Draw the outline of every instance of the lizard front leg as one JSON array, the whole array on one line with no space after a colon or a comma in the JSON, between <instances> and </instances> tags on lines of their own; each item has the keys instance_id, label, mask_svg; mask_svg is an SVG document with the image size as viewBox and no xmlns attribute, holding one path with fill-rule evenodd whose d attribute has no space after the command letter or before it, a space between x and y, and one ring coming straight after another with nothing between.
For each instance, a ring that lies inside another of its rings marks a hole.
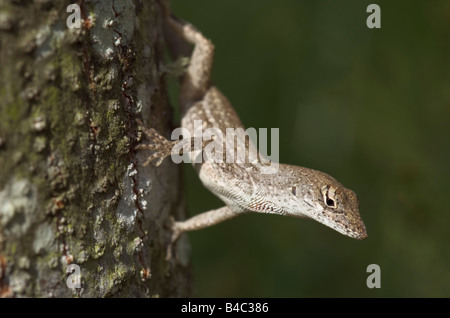
<instances>
[{"instance_id":1,"label":"lizard front leg","mask_svg":"<svg viewBox=\"0 0 450 318\"><path fill-rule=\"evenodd\" d=\"M173 231L171 242L174 243L184 232L197 230L205 228L217 224L241 214L240 212L236 212L232 210L229 206L225 206L218 209L207 211L192 217L187 220L183 221L175 221L172 227Z\"/></svg>"},{"instance_id":2,"label":"lizard front leg","mask_svg":"<svg viewBox=\"0 0 450 318\"><path fill-rule=\"evenodd\" d=\"M183 221L173 221L172 228L172 234L170 242L168 246L167 251L166 259L170 259L173 255L172 247L173 247L182 234L188 231L192 231L202 229L220 223L224 221L235 217L241 214L240 212L236 212L232 210L227 206L214 210L207 211L192 217L187 220Z\"/></svg>"}]
</instances>

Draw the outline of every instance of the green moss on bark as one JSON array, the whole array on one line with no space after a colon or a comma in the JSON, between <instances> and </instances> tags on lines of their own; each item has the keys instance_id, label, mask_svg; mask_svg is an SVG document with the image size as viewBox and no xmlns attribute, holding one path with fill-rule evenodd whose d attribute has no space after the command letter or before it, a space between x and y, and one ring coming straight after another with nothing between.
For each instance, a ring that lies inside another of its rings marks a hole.
<instances>
[{"instance_id":1,"label":"green moss on bark","mask_svg":"<svg viewBox=\"0 0 450 318\"><path fill-rule=\"evenodd\" d=\"M189 291L189 268L173 260L170 267L165 259L166 237L164 225L171 213L179 213L181 208L178 190L179 174L162 169L158 182L147 181L155 176L153 169L140 169L134 147L138 141L138 132L135 120L144 111L148 113L154 100L162 101L158 107L163 107L164 97L150 90L145 101L138 97L136 86L158 87L162 84L155 69L160 56L155 55L158 32L154 8L147 2L136 8L133 1L116 0L113 9L111 1L93 2L86 11L94 13L96 20L77 32L65 27L66 3L50 3L44 8L40 1L17 6L0 4L0 12L10 17L34 17L8 30L0 29L0 59L6 62L0 72L0 158L0 195L6 198L0 205L0 217L12 209L13 218L0 218L0 257L7 260L6 276L0 284L0 294L8 296L148 296L155 294L173 296L187 295ZM82 275L82 288L74 292L65 286L67 264L79 264ZM23 194L9 195L9 191L25 184L31 189ZM21 214L29 225L25 228L20 220ZM153 195L161 200L147 204ZM17 227L25 229L18 234L13 229ZM171 268L171 272L161 271L161 267ZM141 24L135 26L137 13ZM152 114L157 118L163 112ZM171 120L160 118L161 123Z\"/></svg>"}]
</instances>

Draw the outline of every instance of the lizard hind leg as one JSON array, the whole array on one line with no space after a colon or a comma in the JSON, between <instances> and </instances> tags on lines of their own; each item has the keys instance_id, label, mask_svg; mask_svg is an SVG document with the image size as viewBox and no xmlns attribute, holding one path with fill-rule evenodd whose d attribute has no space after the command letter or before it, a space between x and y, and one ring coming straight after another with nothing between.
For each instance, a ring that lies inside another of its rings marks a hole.
<instances>
[{"instance_id":1,"label":"lizard hind leg","mask_svg":"<svg viewBox=\"0 0 450 318\"><path fill-rule=\"evenodd\" d=\"M151 162L157 159L154 163L155 166L159 166L165 158L171 155L173 147L179 142L177 141L171 141L159 134L156 130L152 128L148 129L144 125L139 119L136 119L137 123L140 125L143 132L152 143L150 144L140 144L135 147L136 150L151 150L155 151L140 165L147 166Z\"/></svg>"},{"instance_id":2,"label":"lizard hind leg","mask_svg":"<svg viewBox=\"0 0 450 318\"><path fill-rule=\"evenodd\" d=\"M214 54L214 44L208 39L190 23L183 21L171 15L167 1L160 0L159 3L161 5L164 22L165 35L167 43L185 43L193 44L194 48L190 57L190 62L182 81L182 85L180 95L180 102L183 110L194 102L202 99L211 84L211 76ZM189 54L186 50L186 46L181 45L175 46L168 45L171 50L178 48L179 52L171 52L171 56L179 57L180 55L185 56Z\"/></svg>"}]
</instances>

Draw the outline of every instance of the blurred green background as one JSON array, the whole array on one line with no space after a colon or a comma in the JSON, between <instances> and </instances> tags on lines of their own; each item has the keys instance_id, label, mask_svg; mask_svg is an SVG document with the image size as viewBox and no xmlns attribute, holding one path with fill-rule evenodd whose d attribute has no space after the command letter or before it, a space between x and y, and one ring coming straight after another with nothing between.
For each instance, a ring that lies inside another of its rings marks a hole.
<instances>
[{"instance_id":1,"label":"blurred green background","mask_svg":"<svg viewBox=\"0 0 450 318\"><path fill-rule=\"evenodd\" d=\"M367 226L369 238L363 241L350 239L314 221L269 215L250 214L190 234L196 297L450 297L450 207L450 1L377 1L381 8L382 29L368 29L366 7L375 1L349 0L245 0L212 1L208 0L172 0L173 13L197 26L216 46L213 80L231 101L246 127L280 128L280 161L316 169L329 173L358 194L361 214ZM191 166L186 165L185 171L188 206L191 215L224 205L202 186ZM368 289L366 267L373 262L381 267L381 289ZM176 94L176 85L172 84L172 99Z\"/></svg>"}]
</instances>

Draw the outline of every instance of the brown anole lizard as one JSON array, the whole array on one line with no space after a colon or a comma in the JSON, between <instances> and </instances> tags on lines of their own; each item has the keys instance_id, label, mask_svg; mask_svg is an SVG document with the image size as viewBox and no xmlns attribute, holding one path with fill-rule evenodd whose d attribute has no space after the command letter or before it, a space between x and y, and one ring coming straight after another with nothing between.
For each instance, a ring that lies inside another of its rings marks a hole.
<instances>
[{"instance_id":1,"label":"brown anole lizard","mask_svg":"<svg viewBox=\"0 0 450 318\"><path fill-rule=\"evenodd\" d=\"M346 188L335 179L327 174L319 171L298 166L279 164L276 174L261 174L263 166L259 160L251 162L236 163L217 162L213 161L193 164L203 185L226 203L224 207L199 214L184 221L173 222L172 242L176 241L182 233L207 227L248 212L257 212L311 218L347 236L358 239L363 239L367 237L365 226L359 214L357 196L353 191ZM211 41L204 37L194 26L171 15L167 2L160 0L163 16L166 41L173 57L186 56L186 43L194 45L189 64L181 80L180 103L182 115L181 126L194 135L194 120L201 120L204 129L215 128L225 133L226 128L243 128L241 121L229 101L211 82L211 72L213 61L214 47ZM172 153L174 146L180 141L170 141L160 135L153 129L146 129L141 121L138 121L143 131L152 142L151 144L139 144L136 149L150 149L154 152L143 165L157 159L156 166ZM246 147L250 154L259 157L258 149L250 142L246 142Z\"/></svg>"}]
</instances>

